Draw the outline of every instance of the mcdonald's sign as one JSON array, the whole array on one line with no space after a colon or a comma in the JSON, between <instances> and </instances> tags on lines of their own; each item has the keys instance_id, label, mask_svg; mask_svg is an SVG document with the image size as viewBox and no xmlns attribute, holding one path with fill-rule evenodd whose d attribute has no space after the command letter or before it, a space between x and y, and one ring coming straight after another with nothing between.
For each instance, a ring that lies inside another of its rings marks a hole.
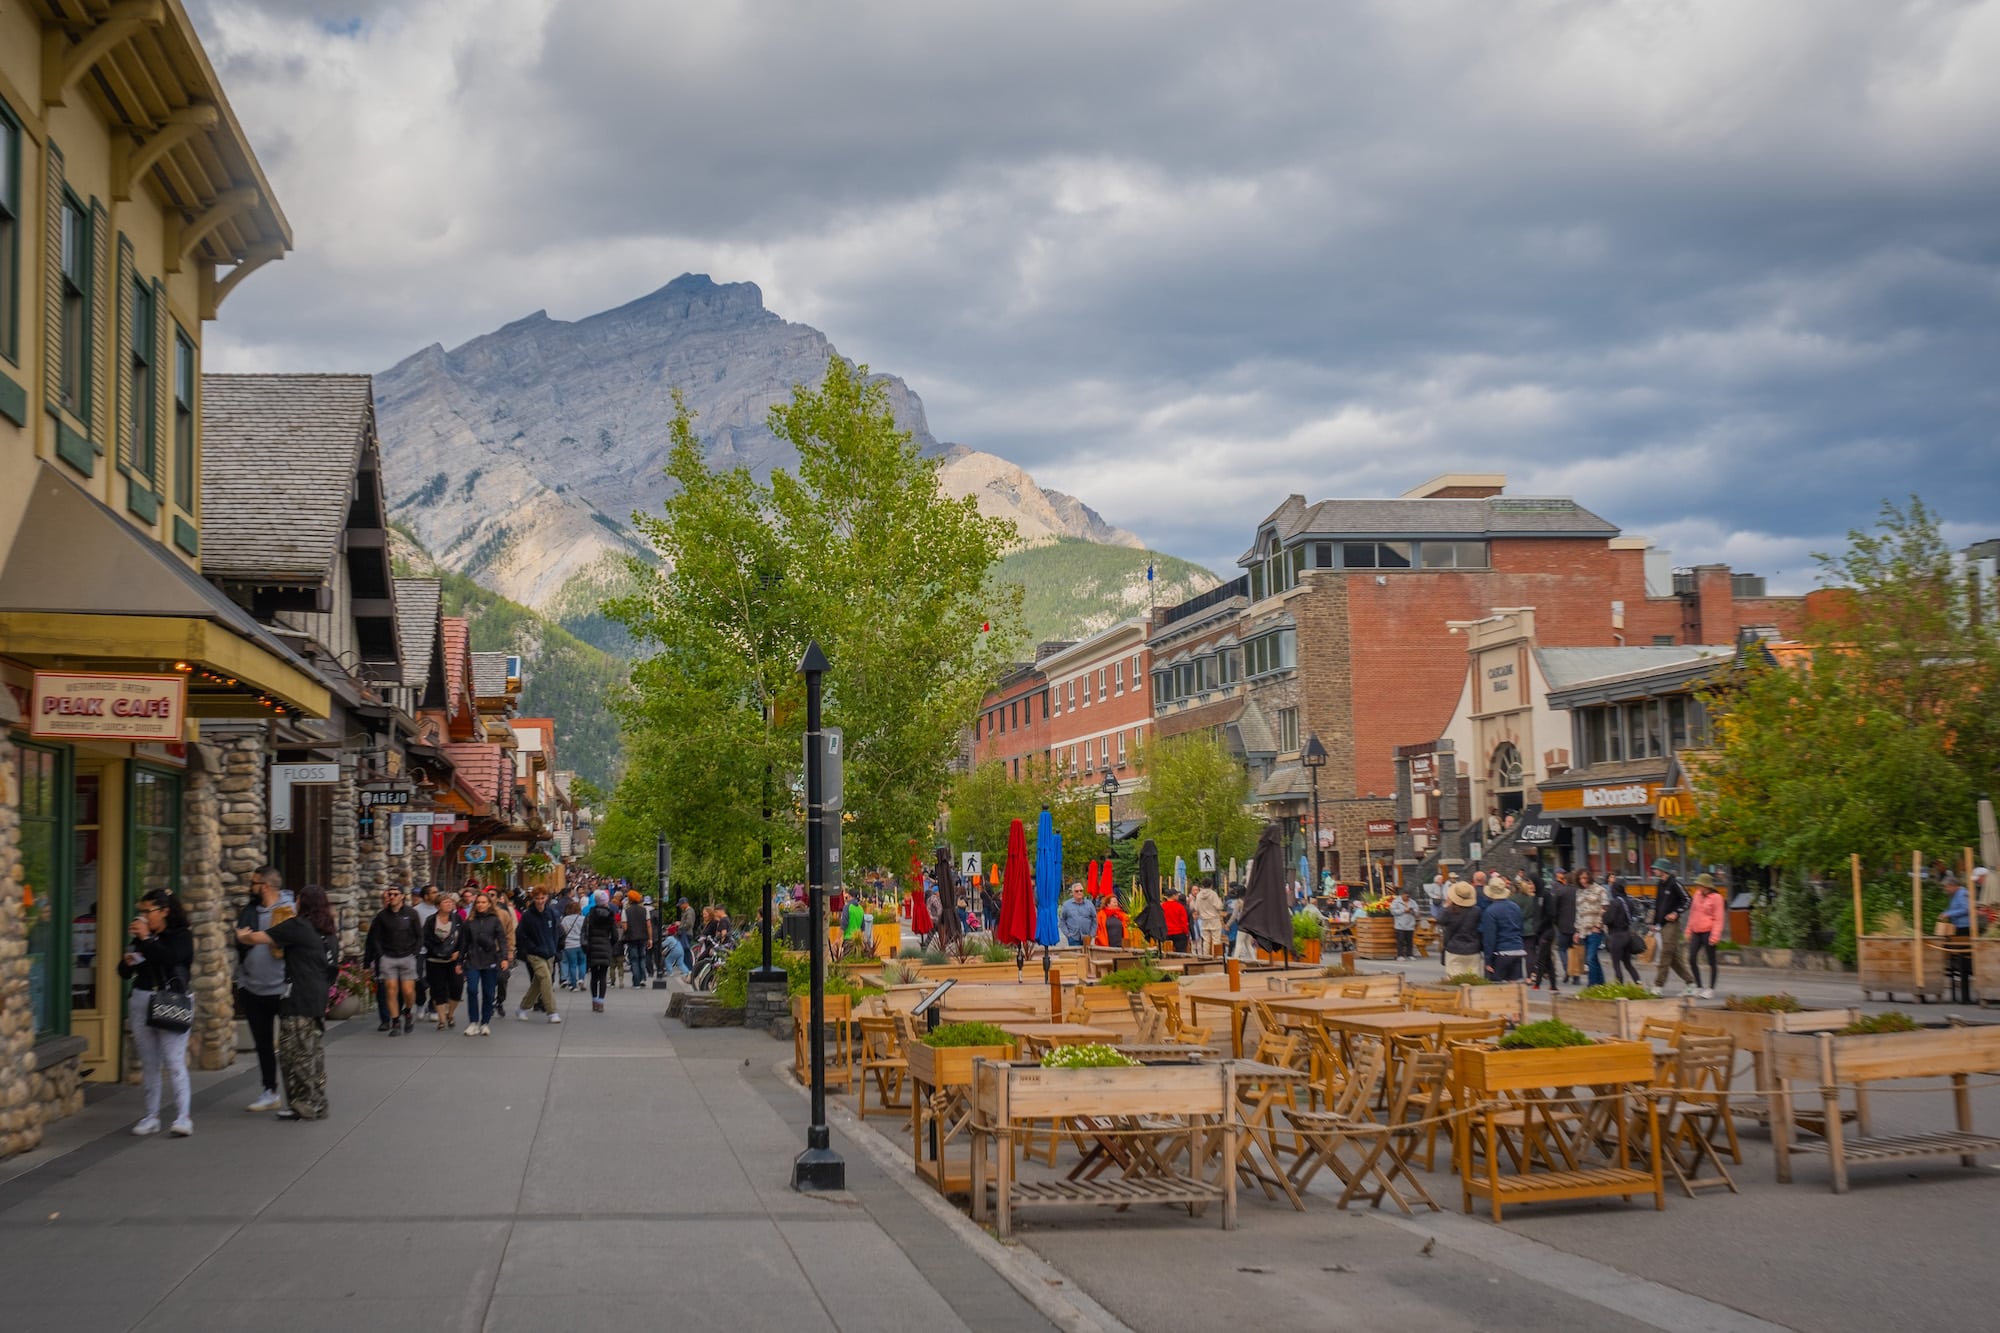
<instances>
[{"instance_id":1,"label":"mcdonald's sign","mask_svg":"<svg viewBox=\"0 0 2000 1333\"><path fill-rule=\"evenodd\" d=\"M1689 818L1694 812L1694 802L1691 792L1668 792L1664 791L1658 794L1656 810L1659 818L1669 820Z\"/></svg>"}]
</instances>

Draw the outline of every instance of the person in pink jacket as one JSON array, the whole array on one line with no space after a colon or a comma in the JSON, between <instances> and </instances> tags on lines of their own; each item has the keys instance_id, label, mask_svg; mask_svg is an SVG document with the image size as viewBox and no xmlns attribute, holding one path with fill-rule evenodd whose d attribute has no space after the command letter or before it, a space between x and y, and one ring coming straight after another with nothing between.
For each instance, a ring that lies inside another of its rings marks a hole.
<instances>
[{"instance_id":1,"label":"person in pink jacket","mask_svg":"<svg viewBox=\"0 0 2000 1333\"><path fill-rule=\"evenodd\" d=\"M1693 896L1686 924L1689 952L1689 961L1696 984L1700 981L1702 957L1705 951L1708 962L1709 984L1699 992L1704 998L1712 998L1718 970L1718 946L1722 936L1725 922L1725 902L1711 875L1701 874L1692 882Z\"/></svg>"}]
</instances>

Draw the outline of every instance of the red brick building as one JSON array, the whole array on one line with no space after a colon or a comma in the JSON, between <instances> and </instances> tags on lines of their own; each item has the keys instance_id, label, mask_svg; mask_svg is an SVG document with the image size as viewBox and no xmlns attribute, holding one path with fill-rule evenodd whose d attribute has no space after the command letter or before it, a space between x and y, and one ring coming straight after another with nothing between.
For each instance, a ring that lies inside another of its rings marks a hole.
<instances>
[{"instance_id":1,"label":"red brick building","mask_svg":"<svg viewBox=\"0 0 2000 1333\"><path fill-rule=\"evenodd\" d=\"M1710 565L1674 576L1671 590L1648 592L1648 543L1563 497L1507 497L1504 476L1446 476L1397 498L1308 501L1293 494L1258 526L1239 579L1180 606L1155 612L1149 639L1156 730L1161 737L1212 728L1245 760L1257 782L1255 800L1287 826L1289 863L1307 850L1312 785L1299 757L1308 737L1317 734L1329 755L1317 778L1328 869L1353 871L1365 845L1381 851L1367 824L1394 818L1395 751L1444 736L1465 679L1464 643L1452 637L1447 622L1473 620L1499 608L1534 607L1539 643L1562 647L1730 641L1743 626L1790 628L1799 603L1761 596L1761 583Z\"/></svg>"},{"instance_id":2,"label":"red brick building","mask_svg":"<svg viewBox=\"0 0 2000 1333\"><path fill-rule=\"evenodd\" d=\"M1138 768L1139 752L1151 737L1153 718L1148 685L1147 621L1133 618L1044 657L1036 664L1048 682L1051 721L1048 736L1054 766L1077 782L1099 783L1107 773L1117 777L1122 788L1115 804L1121 811L1143 785Z\"/></svg>"},{"instance_id":3,"label":"red brick building","mask_svg":"<svg viewBox=\"0 0 2000 1333\"><path fill-rule=\"evenodd\" d=\"M1049 762L1050 708L1046 678L1036 663L1023 663L1013 666L986 697L973 727L971 766L978 767L995 761L1006 765L1011 776L1022 777L1032 763ZM1066 644L1043 644L1042 652L1064 648Z\"/></svg>"}]
</instances>

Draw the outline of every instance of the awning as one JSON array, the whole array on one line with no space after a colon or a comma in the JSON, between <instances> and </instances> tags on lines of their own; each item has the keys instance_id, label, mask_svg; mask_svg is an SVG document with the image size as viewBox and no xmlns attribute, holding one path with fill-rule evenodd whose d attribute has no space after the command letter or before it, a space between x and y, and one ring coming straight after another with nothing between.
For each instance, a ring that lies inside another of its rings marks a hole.
<instances>
[{"instance_id":1,"label":"awning","mask_svg":"<svg viewBox=\"0 0 2000 1333\"><path fill-rule=\"evenodd\" d=\"M1309 800L1310 794L1306 770L1299 764L1289 764L1277 768L1257 788L1250 799L1254 802L1277 803Z\"/></svg>"},{"instance_id":2,"label":"awning","mask_svg":"<svg viewBox=\"0 0 2000 1333\"><path fill-rule=\"evenodd\" d=\"M0 569L0 653L38 665L87 665L96 670L124 666L150 671L170 670L178 662L205 669L235 684L190 679L189 710L192 716L256 716L261 711L256 696L265 695L306 716L326 717L331 705L329 693L306 662L197 573L42 461Z\"/></svg>"},{"instance_id":3,"label":"awning","mask_svg":"<svg viewBox=\"0 0 2000 1333\"><path fill-rule=\"evenodd\" d=\"M1524 815L1515 828L1515 842L1519 845L1533 847L1551 847L1557 842L1560 826L1555 819L1541 815L1538 809Z\"/></svg>"}]
</instances>

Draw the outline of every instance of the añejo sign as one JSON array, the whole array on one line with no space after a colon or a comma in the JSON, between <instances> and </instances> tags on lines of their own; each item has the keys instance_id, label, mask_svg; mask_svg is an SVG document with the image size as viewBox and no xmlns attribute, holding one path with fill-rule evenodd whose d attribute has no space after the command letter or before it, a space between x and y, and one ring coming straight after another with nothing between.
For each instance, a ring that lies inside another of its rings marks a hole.
<instances>
[{"instance_id":1,"label":"a\u00f1ejo sign","mask_svg":"<svg viewBox=\"0 0 2000 1333\"><path fill-rule=\"evenodd\" d=\"M183 739L186 716L186 679L181 675L83 674L35 672L31 702L31 735L38 738L177 742Z\"/></svg>"},{"instance_id":2,"label":"a\u00f1ejo sign","mask_svg":"<svg viewBox=\"0 0 2000 1333\"><path fill-rule=\"evenodd\" d=\"M1650 804L1650 792L1646 784L1631 784L1619 786L1586 787L1582 791L1582 804L1584 808L1595 808L1641 806Z\"/></svg>"}]
</instances>

